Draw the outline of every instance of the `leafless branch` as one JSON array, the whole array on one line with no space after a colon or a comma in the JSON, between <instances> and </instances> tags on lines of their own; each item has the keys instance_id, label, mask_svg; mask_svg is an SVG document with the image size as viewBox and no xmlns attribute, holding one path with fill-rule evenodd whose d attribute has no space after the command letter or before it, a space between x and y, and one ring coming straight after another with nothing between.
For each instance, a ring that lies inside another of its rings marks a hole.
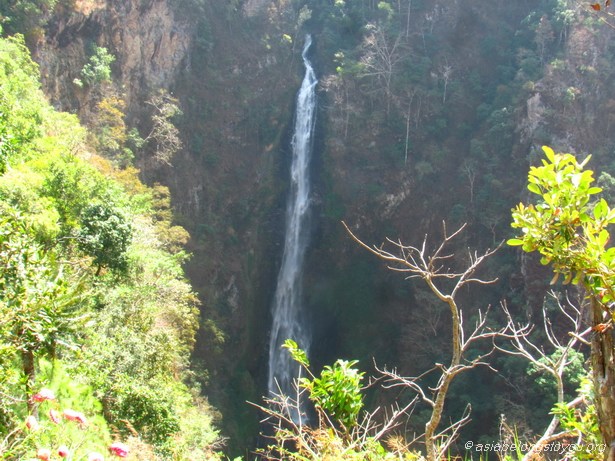
<instances>
[{"instance_id":1,"label":"leafless branch","mask_svg":"<svg viewBox=\"0 0 615 461\"><path fill-rule=\"evenodd\" d=\"M307 426L301 403L307 390L300 386L298 379L293 382L297 397L291 398L283 394L278 387L278 393L266 398L263 405L249 403L263 412L264 416L260 423L267 422L273 427L274 433L270 438L274 440L274 444L261 452L267 460L317 460L321 458L323 440L330 440L331 433L336 440L344 440L344 451L362 450L374 441L378 441L400 424L400 420L404 416L408 417L418 398L418 396L401 408L396 405L384 410L384 417L380 415L383 411L380 407L371 412L367 412L356 426L349 432L339 428L334 424L326 413L319 408L315 408L318 418L316 423ZM377 422L380 418L384 422Z\"/></svg>"},{"instance_id":2,"label":"leafless branch","mask_svg":"<svg viewBox=\"0 0 615 461\"><path fill-rule=\"evenodd\" d=\"M461 418L455 422L452 423L435 436L435 439L443 441L439 444L438 459L447 459L447 453L450 446L456 439L461 428L467 424L470 420L471 407L468 403Z\"/></svg>"},{"instance_id":3,"label":"leafless branch","mask_svg":"<svg viewBox=\"0 0 615 461\"><path fill-rule=\"evenodd\" d=\"M515 322L512 315L505 302L502 303L502 309L507 319L507 324L503 336L507 338L512 349L495 344L497 349L510 355L515 355L524 357L536 368L550 375L555 379L557 387L557 403L564 404L564 377L566 368L571 362L570 352L580 344L584 344L588 342L582 338L592 330L589 328L581 332L581 311L570 299L567 294L565 306L556 292L548 294L556 301L559 311L568 324L569 333L565 342L554 333L552 322L544 305L542 311L543 323L543 330L551 349L550 353L545 351L544 347L534 343L530 337L534 327L529 321L525 323ZM540 438L524 456L524 461L530 460L538 453L542 446L568 432L554 434L559 424L559 419L556 415L551 421ZM567 405L575 405L576 400Z\"/></svg>"},{"instance_id":4,"label":"leafless branch","mask_svg":"<svg viewBox=\"0 0 615 461\"><path fill-rule=\"evenodd\" d=\"M457 295L462 287L471 284L493 284L497 279L485 280L475 275L479 267L498 250L499 246L492 250L488 249L483 253L469 250L466 264L461 270L453 270L448 265L454 258L454 253L449 249L453 240L463 232L465 224L450 234L443 222L443 238L433 251L427 251L427 235L423 240L422 245L418 247L404 244L399 240L386 239L386 243L379 246L369 246L360 239L343 223L348 233L359 245L386 262L389 269L410 274L406 278L419 278L423 280L434 295L448 306L452 324L451 338L452 342L451 359L448 365L438 364L433 368L419 376L411 377L400 376L395 370L378 370L386 378L385 387L405 387L416 393L419 398L431 408L431 415L425 427L424 437L427 461L434 461L442 455L454 440L459 430L469 419L469 413L465 412L459 420L438 432L449 387L457 375L478 366L490 366L485 359L494 352L495 347L476 357L469 359L466 355L471 345L480 340L492 339L502 334L504 330L494 331L487 328L487 313L479 312L474 328L469 332L465 331L462 308L457 303ZM437 384L427 390L421 380L424 376L435 371L439 373Z\"/></svg>"},{"instance_id":5,"label":"leafless branch","mask_svg":"<svg viewBox=\"0 0 615 461\"><path fill-rule=\"evenodd\" d=\"M149 99L146 103L153 107L153 113L151 117L152 125L151 131L144 139L145 142L152 142L156 150L154 156L156 161L170 166L173 155L183 147L179 131L173 122L173 118L181 114L177 100L164 90L160 90Z\"/></svg>"}]
</instances>

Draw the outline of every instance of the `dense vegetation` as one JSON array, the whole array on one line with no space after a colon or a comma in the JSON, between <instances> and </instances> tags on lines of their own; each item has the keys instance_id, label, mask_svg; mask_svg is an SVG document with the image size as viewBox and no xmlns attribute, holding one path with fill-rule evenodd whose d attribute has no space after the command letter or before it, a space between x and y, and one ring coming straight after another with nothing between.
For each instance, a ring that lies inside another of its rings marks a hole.
<instances>
[{"instance_id":1,"label":"dense vegetation","mask_svg":"<svg viewBox=\"0 0 615 461\"><path fill-rule=\"evenodd\" d=\"M58 112L48 104L40 88L38 71L20 35L0 39L0 367L0 458L5 459L43 458L46 449L54 451L63 446L74 459L84 459L91 452L106 453L113 441L125 443L136 459L209 459L218 436L212 425L213 411L199 394L198 383L189 371L188 360L198 323L198 302L180 267L188 256L182 249L187 237L185 230L172 225L168 190L164 186L145 187L133 167L118 168L92 150L88 133L75 116Z\"/></svg>"}]
</instances>

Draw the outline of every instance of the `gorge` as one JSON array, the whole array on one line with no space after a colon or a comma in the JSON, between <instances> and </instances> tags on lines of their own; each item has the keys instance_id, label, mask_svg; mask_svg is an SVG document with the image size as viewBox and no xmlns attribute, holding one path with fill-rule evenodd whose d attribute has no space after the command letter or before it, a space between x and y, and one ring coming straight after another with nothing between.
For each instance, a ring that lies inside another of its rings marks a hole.
<instances>
[{"instance_id":1,"label":"gorge","mask_svg":"<svg viewBox=\"0 0 615 461\"><path fill-rule=\"evenodd\" d=\"M145 184L168 186L173 222L188 230L186 271L201 303L200 325L191 361L191 378L221 415L218 421L230 455L247 454L258 442L261 415L249 405L276 388L275 379L284 391L295 372L278 346L290 336L308 350L315 369L339 358L358 359L360 368L370 374L375 363L394 366L407 375L441 361L447 324L438 305L423 288L388 270L352 243L340 223L343 219L368 242L377 244L387 238L418 244L428 234L438 238L445 220L451 228L467 221L467 232L455 251L464 258L467 248L491 248L510 236L510 210L524 195L527 168L539 161L541 144L548 144L558 151L593 154L592 168L603 173L600 186L615 197L615 140L610 136L615 118L615 32L581 0L506 1L451 0L304 0L119 0L33 1L40 15L17 15L21 1L0 7L1 16L18 18L2 24L5 35L22 31L40 69L44 90L55 107L75 114L97 134L87 141L107 149L113 162L130 150L135 158L120 166L127 172L136 165ZM539 430L549 413L552 396L534 382L525 365L499 356L494 364L500 373L480 372L457 382L448 412L458 414L471 401L474 419L483 423L465 428L469 438L496 434L501 413L528 434ZM506 247L490 261L486 270L500 281L475 293L464 293L464 303L479 308L505 299L520 318L534 318L544 305L549 279L537 261ZM161 90L182 112L170 118L183 144L167 163L155 160L158 147L149 136L160 114L151 102ZM88 86L75 85L97 48L104 48L116 59L110 64L111 80ZM388 404L394 398L374 391L368 395L368 405ZM409 431L424 424L420 413ZM306 329L284 315L299 316ZM317 155L307 158L312 146Z\"/></svg>"}]
</instances>

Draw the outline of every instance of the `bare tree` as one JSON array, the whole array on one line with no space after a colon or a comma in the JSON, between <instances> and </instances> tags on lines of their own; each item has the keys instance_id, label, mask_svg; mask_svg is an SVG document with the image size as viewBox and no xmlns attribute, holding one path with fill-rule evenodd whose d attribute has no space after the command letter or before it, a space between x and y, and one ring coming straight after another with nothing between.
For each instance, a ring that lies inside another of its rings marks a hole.
<instances>
[{"instance_id":1,"label":"bare tree","mask_svg":"<svg viewBox=\"0 0 615 461\"><path fill-rule=\"evenodd\" d=\"M448 86L452 73L452 66L446 62L440 69L440 76L443 82L443 97L442 101L443 105L446 103L447 91Z\"/></svg>"},{"instance_id":2,"label":"bare tree","mask_svg":"<svg viewBox=\"0 0 615 461\"><path fill-rule=\"evenodd\" d=\"M412 109L414 98L417 92L416 88L411 90L407 91L407 102L402 100L398 102L397 106L401 106L400 110L403 114L406 122L405 140L404 159L404 164L407 166L410 141L410 131L411 125Z\"/></svg>"},{"instance_id":3,"label":"bare tree","mask_svg":"<svg viewBox=\"0 0 615 461\"><path fill-rule=\"evenodd\" d=\"M571 353L581 345L590 343L583 338L591 332L591 326L582 331L581 311L566 295L566 304L562 303L557 293L551 291L550 296L557 302L558 310L567 324L567 333L565 341L555 333L551 319L544 306L542 310L543 330L547 340L545 345L551 350L546 351L544 346L539 346L531 340L530 336L535 326L529 322L523 324L515 322L506 304L502 302L502 308L507 320L507 325L503 335L509 340L508 344L513 348L496 345L499 350L508 354L524 357L539 371L551 376L555 380L557 392L557 404L566 404L571 407L582 403L579 396L570 402L565 402L564 385L564 379L567 368L572 362ZM555 432L559 425L559 417L555 415L540 438L523 457L523 461L529 461L539 454L547 443L574 434L569 431Z\"/></svg>"},{"instance_id":4,"label":"bare tree","mask_svg":"<svg viewBox=\"0 0 615 461\"><path fill-rule=\"evenodd\" d=\"M474 203L474 192L477 173L477 167L476 162L466 159L463 163L461 169L463 173L467 176L469 185L470 193L470 204L473 205Z\"/></svg>"},{"instance_id":5,"label":"bare tree","mask_svg":"<svg viewBox=\"0 0 615 461\"><path fill-rule=\"evenodd\" d=\"M463 269L457 271L446 267L454 255L448 252L451 241L463 231L465 224L448 236L445 224L443 241L431 253L427 248L427 237L421 247L408 246L398 241L387 239L386 244L379 246L369 246L354 235L344 222L346 229L353 239L364 248L387 262L389 269L410 274L408 278L419 278L425 282L430 290L437 298L448 306L452 325L451 336L451 359L448 365L437 363L433 368L418 376L403 377L394 370L378 370L387 378L386 387L403 387L411 389L431 408L431 415L425 426L424 439L427 461L435 461L443 458L457 436L461 427L469 421L470 406L459 419L442 430L440 425L449 388L456 376L463 372L479 366L491 366L485 359L496 349L493 345L485 352L470 358L468 351L479 341L494 338L503 334L503 330L494 331L486 326L487 313L478 312L478 318L472 328L466 328L463 319L463 310L458 304L457 299L461 289L471 284L491 284L497 280L484 280L474 275L484 261L495 253L499 247L487 250L481 254L469 250L467 262ZM436 386L432 388L426 388L423 382L425 377L435 372L440 374Z\"/></svg>"},{"instance_id":6,"label":"bare tree","mask_svg":"<svg viewBox=\"0 0 615 461\"><path fill-rule=\"evenodd\" d=\"M387 101L387 114L390 110L391 90L392 79L396 68L403 58L403 54L401 53L402 37L398 35L394 40L388 37L380 25L369 24L366 28L370 33L365 37L363 45L365 49L365 53L361 60L362 65L364 70L361 76L368 77L373 77L382 84Z\"/></svg>"},{"instance_id":7,"label":"bare tree","mask_svg":"<svg viewBox=\"0 0 615 461\"><path fill-rule=\"evenodd\" d=\"M408 0L408 5L406 19L406 38L409 38L410 32L410 22L412 6L412 0Z\"/></svg>"},{"instance_id":8,"label":"bare tree","mask_svg":"<svg viewBox=\"0 0 615 461\"><path fill-rule=\"evenodd\" d=\"M179 135L179 131L173 122L173 119L182 113L179 108L177 99L164 90L160 90L146 102L155 109L152 116L152 127L150 132L144 141L153 143L155 147L155 151L154 158L157 162L171 165L171 160L174 154L181 149L183 145Z\"/></svg>"}]
</instances>

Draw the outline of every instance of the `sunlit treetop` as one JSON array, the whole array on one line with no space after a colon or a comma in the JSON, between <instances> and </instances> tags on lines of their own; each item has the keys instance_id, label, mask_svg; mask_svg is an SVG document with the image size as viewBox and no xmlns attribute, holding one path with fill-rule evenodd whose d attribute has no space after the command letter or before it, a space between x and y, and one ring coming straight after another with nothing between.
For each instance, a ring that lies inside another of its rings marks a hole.
<instances>
[{"instance_id":1,"label":"sunlit treetop","mask_svg":"<svg viewBox=\"0 0 615 461\"><path fill-rule=\"evenodd\" d=\"M609 246L610 237L609 226L615 222L615 212L604 199L595 197L602 190L594 185L593 171L584 169L591 156L579 162L574 155L555 153L551 148L544 146L545 158L540 166L531 168L528 177L528 190L538 198L534 204L520 203L513 211L512 228L520 229L521 235L508 241L510 245L522 247L525 252L538 251L541 255L541 264L551 265L555 274L553 283L563 274L565 283L582 283L602 300L605 304L615 299L615 248Z\"/></svg>"}]
</instances>

